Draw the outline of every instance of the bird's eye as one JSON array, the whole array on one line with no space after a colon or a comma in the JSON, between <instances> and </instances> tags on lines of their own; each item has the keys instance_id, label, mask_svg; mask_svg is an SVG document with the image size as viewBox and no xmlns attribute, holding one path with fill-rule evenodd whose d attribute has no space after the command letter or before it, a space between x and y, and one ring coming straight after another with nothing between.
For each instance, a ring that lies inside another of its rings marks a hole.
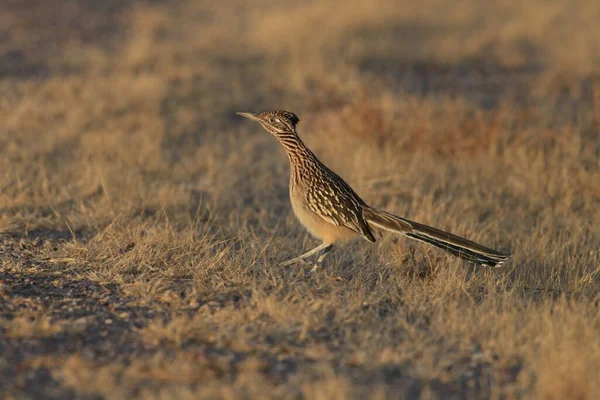
<instances>
[{"instance_id":1,"label":"bird's eye","mask_svg":"<svg viewBox=\"0 0 600 400\"><path fill-rule=\"evenodd\" d=\"M271 117L270 119L269 117L269 122L271 123L275 123L275 118Z\"/></svg>"}]
</instances>

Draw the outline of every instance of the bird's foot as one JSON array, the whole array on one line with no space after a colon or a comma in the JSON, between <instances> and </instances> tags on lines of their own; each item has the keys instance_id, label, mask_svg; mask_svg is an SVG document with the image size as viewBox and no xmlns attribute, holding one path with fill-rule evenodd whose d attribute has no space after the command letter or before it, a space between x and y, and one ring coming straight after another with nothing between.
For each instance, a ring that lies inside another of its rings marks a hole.
<instances>
[{"instance_id":1,"label":"bird's foot","mask_svg":"<svg viewBox=\"0 0 600 400\"><path fill-rule=\"evenodd\" d=\"M293 259L277 264L281 267L288 267L296 264L300 264L305 266L309 264L305 259Z\"/></svg>"},{"instance_id":2,"label":"bird's foot","mask_svg":"<svg viewBox=\"0 0 600 400\"><path fill-rule=\"evenodd\" d=\"M317 263L313 265L313 267L306 274L307 277L314 276L320 271L323 270L322 265L321 263ZM339 275L329 275L325 277L330 281L333 282L344 282L347 280L346 279Z\"/></svg>"},{"instance_id":3,"label":"bird's foot","mask_svg":"<svg viewBox=\"0 0 600 400\"><path fill-rule=\"evenodd\" d=\"M322 265L319 263L315 263L312 267L308 274L311 275L315 273L320 269L321 269Z\"/></svg>"}]
</instances>

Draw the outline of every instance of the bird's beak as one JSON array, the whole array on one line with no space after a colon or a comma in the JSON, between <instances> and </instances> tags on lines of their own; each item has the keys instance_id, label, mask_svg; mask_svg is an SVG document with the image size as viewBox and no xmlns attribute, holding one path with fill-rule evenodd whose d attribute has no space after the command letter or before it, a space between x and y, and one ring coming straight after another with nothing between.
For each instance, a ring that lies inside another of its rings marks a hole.
<instances>
[{"instance_id":1,"label":"bird's beak","mask_svg":"<svg viewBox=\"0 0 600 400\"><path fill-rule=\"evenodd\" d=\"M241 112L237 112L236 114L247 118L258 122L261 122L261 120L257 115L253 113Z\"/></svg>"}]
</instances>

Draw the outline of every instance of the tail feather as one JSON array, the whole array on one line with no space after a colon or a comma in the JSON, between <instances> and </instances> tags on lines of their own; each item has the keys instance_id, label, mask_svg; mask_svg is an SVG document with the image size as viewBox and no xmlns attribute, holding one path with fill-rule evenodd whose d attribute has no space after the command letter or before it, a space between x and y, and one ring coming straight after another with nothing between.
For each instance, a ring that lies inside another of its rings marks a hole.
<instances>
[{"instance_id":1,"label":"tail feather","mask_svg":"<svg viewBox=\"0 0 600 400\"><path fill-rule=\"evenodd\" d=\"M453 255L464 259L471 262L483 265L500 267L511 255L502 253L466 239L438 229L403 218L394 215L381 210L370 208L364 211L364 217L369 224L380 228L386 230L402 234L406 236L432 245L444 250Z\"/></svg>"}]
</instances>

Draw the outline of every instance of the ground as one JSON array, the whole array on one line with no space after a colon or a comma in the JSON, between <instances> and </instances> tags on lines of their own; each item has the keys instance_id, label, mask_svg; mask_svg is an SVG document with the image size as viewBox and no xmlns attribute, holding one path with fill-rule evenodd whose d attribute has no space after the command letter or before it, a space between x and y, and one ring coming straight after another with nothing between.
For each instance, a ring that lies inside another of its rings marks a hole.
<instances>
[{"instance_id":1,"label":"ground","mask_svg":"<svg viewBox=\"0 0 600 400\"><path fill-rule=\"evenodd\" d=\"M600 68L600 7L597 1L424 1L253 1L26 1L3 1L0 20L0 398L164 399L229 398L345 399L350 398L482 398L597 399L600 395ZM257 112L276 107L300 115L299 133L312 150L373 206L450 231L514 255L503 269L471 265L422 244L380 233L376 244L357 241L333 250L322 271L307 276L307 266L278 267L278 263L318 245L294 219L287 195L288 164L276 140L259 126L235 115L236 111Z\"/></svg>"}]
</instances>

